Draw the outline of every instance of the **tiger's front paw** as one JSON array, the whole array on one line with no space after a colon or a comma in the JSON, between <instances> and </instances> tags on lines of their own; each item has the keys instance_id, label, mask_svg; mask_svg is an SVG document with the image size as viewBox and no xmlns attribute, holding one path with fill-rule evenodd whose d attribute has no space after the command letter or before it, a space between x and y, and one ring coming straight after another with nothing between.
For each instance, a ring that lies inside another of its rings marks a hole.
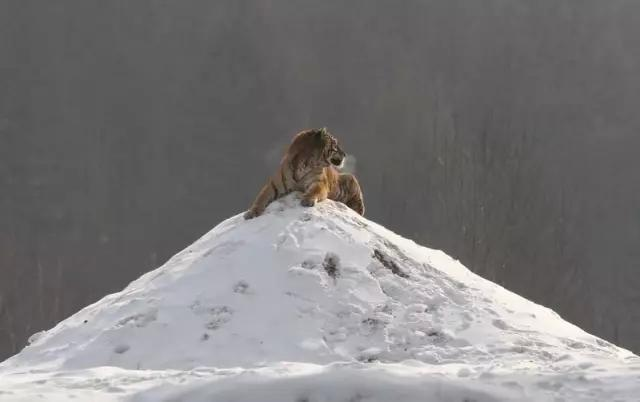
<instances>
[{"instance_id":1,"label":"tiger's front paw","mask_svg":"<svg viewBox=\"0 0 640 402\"><path fill-rule=\"evenodd\" d=\"M246 211L244 215L243 216L245 220L249 220L259 216L262 214L258 211L254 209L249 209L251 210Z\"/></svg>"},{"instance_id":2,"label":"tiger's front paw","mask_svg":"<svg viewBox=\"0 0 640 402\"><path fill-rule=\"evenodd\" d=\"M307 207L311 207L315 206L316 202L316 199L309 199L303 198L301 201L301 205Z\"/></svg>"}]
</instances>

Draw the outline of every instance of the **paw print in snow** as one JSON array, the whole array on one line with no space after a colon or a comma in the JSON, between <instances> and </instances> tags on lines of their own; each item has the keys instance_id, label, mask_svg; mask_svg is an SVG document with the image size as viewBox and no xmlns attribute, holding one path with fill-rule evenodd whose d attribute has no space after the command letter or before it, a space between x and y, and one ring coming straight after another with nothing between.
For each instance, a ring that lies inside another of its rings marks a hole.
<instances>
[{"instance_id":1,"label":"paw print in snow","mask_svg":"<svg viewBox=\"0 0 640 402\"><path fill-rule=\"evenodd\" d=\"M114 349L114 352L118 354L123 354L127 352L130 348L130 346L125 344L119 344L121 345L117 345Z\"/></svg>"},{"instance_id":2,"label":"paw print in snow","mask_svg":"<svg viewBox=\"0 0 640 402\"><path fill-rule=\"evenodd\" d=\"M150 323L157 320L157 309L153 309L146 312L141 313L129 316L117 322L116 326L119 327L132 325L133 326L140 328L144 327Z\"/></svg>"},{"instance_id":3,"label":"paw print in snow","mask_svg":"<svg viewBox=\"0 0 640 402\"><path fill-rule=\"evenodd\" d=\"M333 253L327 253L323 262L323 267L329 276L335 279L339 274L340 259L339 256Z\"/></svg>"},{"instance_id":4,"label":"paw print in snow","mask_svg":"<svg viewBox=\"0 0 640 402\"><path fill-rule=\"evenodd\" d=\"M189 307L197 316L204 316L206 321L205 326L207 329L214 330L218 329L226 323L230 321L234 312L231 307L223 305L218 305L210 306L204 305L198 299Z\"/></svg>"},{"instance_id":5,"label":"paw print in snow","mask_svg":"<svg viewBox=\"0 0 640 402\"><path fill-rule=\"evenodd\" d=\"M230 321L233 314L233 310L227 306L218 306L211 308L210 313L212 318L206 325L206 329L214 330L218 329L226 323Z\"/></svg>"},{"instance_id":6,"label":"paw print in snow","mask_svg":"<svg viewBox=\"0 0 640 402\"><path fill-rule=\"evenodd\" d=\"M403 271L395 261L391 257L379 250L375 249L373 254L373 258L380 262L384 267L388 269L394 274L400 277L405 278L409 278L409 275Z\"/></svg>"},{"instance_id":7,"label":"paw print in snow","mask_svg":"<svg viewBox=\"0 0 640 402\"><path fill-rule=\"evenodd\" d=\"M362 323L361 332L365 335L371 335L384 326L384 323L380 320L376 318L367 318L363 320L362 319L361 325Z\"/></svg>"},{"instance_id":8,"label":"paw print in snow","mask_svg":"<svg viewBox=\"0 0 640 402\"><path fill-rule=\"evenodd\" d=\"M240 280L234 285L233 290L234 293L242 294L246 294L250 293L249 284L249 283L243 280Z\"/></svg>"}]
</instances>

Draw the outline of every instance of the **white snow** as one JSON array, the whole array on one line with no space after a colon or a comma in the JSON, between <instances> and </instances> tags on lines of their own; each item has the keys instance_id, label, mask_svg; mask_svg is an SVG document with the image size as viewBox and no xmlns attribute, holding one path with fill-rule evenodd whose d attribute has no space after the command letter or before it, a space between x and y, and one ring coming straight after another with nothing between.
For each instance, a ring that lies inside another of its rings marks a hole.
<instances>
[{"instance_id":1,"label":"white snow","mask_svg":"<svg viewBox=\"0 0 640 402\"><path fill-rule=\"evenodd\" d=\"M247 222L239 215L225 221L162 266L133 282L125 289L90 305L50 330L33 336L30 345L17 355L0 364L0 401L187 401L252 402L555 401L640 401L640 358L568 323L552 312L479 277L442 252L421 247L361 217L339 203L325 201L312 208L299 207L295 195L272 204L265 215Z\"/></svg>"}]
</instances>

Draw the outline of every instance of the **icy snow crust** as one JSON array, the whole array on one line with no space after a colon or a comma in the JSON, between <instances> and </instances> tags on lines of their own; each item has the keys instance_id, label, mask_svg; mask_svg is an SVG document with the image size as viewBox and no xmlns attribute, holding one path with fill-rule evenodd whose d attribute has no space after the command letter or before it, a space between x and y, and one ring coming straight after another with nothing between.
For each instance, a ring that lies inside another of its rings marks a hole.
<instances>
[{"instance_id":1,"label":"icy snow crust","mask_svg":"<svg viewBox=\"0 0 640 402\"><path fill-rule=\"evenodd\" d=\"M357 215L341 204L326 200L313 208L302 208L294 195L271 205L264 216L245 222L240 215L228 219L159 268L142 276L121 292L107 296L45 332L34 335L29 347L0 365L0 401L30 401L42 396L47 400L128 401L365 402L412 401L640 401L640 357L589 334L561 319L558 315L476 275L442 252L421 247Z\"/></svg>"}]
</instances>

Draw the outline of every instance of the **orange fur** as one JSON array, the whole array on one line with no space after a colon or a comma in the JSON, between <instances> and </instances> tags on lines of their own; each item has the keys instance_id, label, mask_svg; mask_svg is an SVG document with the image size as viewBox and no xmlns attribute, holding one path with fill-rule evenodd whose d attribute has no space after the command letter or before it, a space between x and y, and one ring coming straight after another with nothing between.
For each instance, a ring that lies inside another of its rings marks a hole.
<instances>
[{"instance_id":1,"label":"orange fur","mask_svg":"<svg viewBox=\"0 0 640 402\"><path fill-rule=\"evenodd\" d=\"M297 191L302 193L302 199L301 204L305 206L313 206L318 202L328 199L341 202L360 214L364 215L364 207L362 191L357 180L353 175L340 173L334 165L338 165L343 161L345 154L339 147L336 139L324 129L302 131L296 135L287 150L276 173L270 177L259 193L254 202L245 214L245 219L250 219L261 215L269 204L275 200L292 192Z\"/></svg>"}]
</instances>

